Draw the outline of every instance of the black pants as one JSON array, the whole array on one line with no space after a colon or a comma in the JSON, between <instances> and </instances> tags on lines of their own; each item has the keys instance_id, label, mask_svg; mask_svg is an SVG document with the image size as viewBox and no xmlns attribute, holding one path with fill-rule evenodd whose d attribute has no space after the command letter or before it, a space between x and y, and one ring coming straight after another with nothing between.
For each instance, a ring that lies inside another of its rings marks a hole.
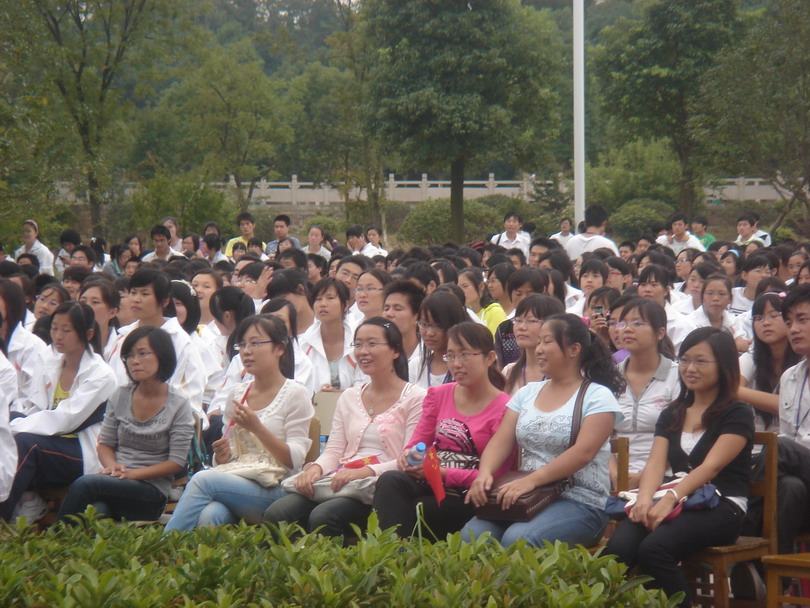
<instances>
[{"instance_id":1,"label":"black pants","mask_svg":"<svg viewBox=\"0 0 810 608\"><path fill-rule=\"evenodd\" d=\"M319 530L324 536L336 536L351 537L355 535L350 525L354 524L364 531L368 517L371 512L371 506L354 499L345 497L339 497L320 503L311 500L300 494L292 493L275 501L264 513L263 521L273 523L287 522L292 523L297 523L310 533Z\"/></svg>"},{"instance_id":2,"label":"black pants","mask_svg":"<svg viewBox=\"0 0 810 608\"><path fill-rule=\"evenodd\" d=\"M153 485L145 481L115 478L108 475L93 474L80 477L71 486L56 518L61 519L69 515L77 515L84 512L88 505L93 505L100 516L131 520L156 520L161 516L166 504L166 496Z\"/></svg>"},{"instance_id":3,"label":"black pants","mask_svg":"<svg viewBox=\"0 0 810 608\"><path fill-rule=\"evenodd\" d=\"M794 552L794 540L797 535L810 530L810 450L798 443L781 436L778 441L779 456L778 461L777 496L777 534L778 552L782 554ZM761 497L752 497L749 502L749 509L744 522L742 533L748 535L760 535L762 530L763 503ZM764 458L762 453L754 458L754 479L761 481L764 477Z\"/></svg>"},{"instance_id":4,"label":"black pants","mask_svg":"<svg viewBox=\"0 0 810 608\"><path fill-rule=\"evenodd\" d=\"M650 575L654 579L648 585L653 588L661 588L668 596L683 590L686 594L681 606L691 606L691 592L679 562L709 546L732 544L739 535L744 515L738 506L724 498L716 508L704 511L685 511L672 521L662 524L651 533L641 524L626 520L620 524L607 543L605 554L616 554L619 560L631 568L637 566L642 574Z\"/></svg>"},{"instance_id":5,"label":"black pants","mask_svg":"<svg viewBox=\"0 0 810 608\"><path fill-rule=\"evenodd\" d=\"M377 511L380 527L384 529L396 526L396 533L404 539L412 536L417 520L417 505L422 503L424 511L424 518L428 528L428 534L432 533L436 540L442 540L449 534L459 531L475 514L474 506L464 504L464 497L449 493L439 506L431 489L427 483L419 481L400 471L388 471L383 474L377 482L373 507Z\"/></svg>"},{"instance_id":6,"label":"black pants","mask_svg":"<svg viewBox=\"0 0 810 608\"><path fill-rule=\"evenodd\" d=\"M5 502L0 503L0 519L9 520L13 510L25 491L46 485L69 485L83 474L83 460L81 448L78 438L67 438L55 436L46 436L29 433L20 433L15 436L18 453L18 463L16 473L9 496Z\"/></svg>"}]
</instances>

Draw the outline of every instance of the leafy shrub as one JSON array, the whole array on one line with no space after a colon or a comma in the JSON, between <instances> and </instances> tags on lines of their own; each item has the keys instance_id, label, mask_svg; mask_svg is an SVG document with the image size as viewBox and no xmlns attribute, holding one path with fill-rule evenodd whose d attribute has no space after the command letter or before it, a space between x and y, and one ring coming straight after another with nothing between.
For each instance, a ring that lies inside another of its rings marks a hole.
<instances>
[{"instance_id":1,"label":"leafy shrub","mask_svg":"<svg viewBox=\"0 0 810 608\"><path fill-rule=\"evenodd\" d=\"M550 544L536 551L522 543L507 549L482 537L473 543L462 543L459 533L435 544L400 540L392 531L380 531L372 515L370 530L356 545L344 548L338 540L317 535L299 535L300 530L288 525L279 531L240 524L165 535L161 526L143 528L93 519L74 527L55 526L41 534L23 527L0 529L0 604L8 607L27 606L219 606L358 606L549 607L619 606L626 607L673 606L675 598L667 601L661 592L646 591L641 585L643 579L625 580L626 567L605 556L592 556L584 549Z\"/></svg>"},{"instance_id":2,"label":"leafy shrub","mask_svg":"<svg viewBox=\"0 0 810 608\"><path fill-rule=\"evenodd\" d=\"M414 206L409 203L398 201L389 201L384 204L385 219L387 232L391 234L397 233L401 228L407 216Z\"/></svg>"},{"instance_id":3,"label":"leafy shrub","mask_svg":"<svg viewBox=\"0 0 810 608\"><path fill-rule=\"evenodd\" d=\"M403 223L398 235L401 240L420 246L440 244L451 240L450 213L450 199L433 199L421 203L411 210ZM502 217L498 211L479 202L480 199L464 200L464 240L466 244L481 240L489 234L502 230Z\"/></svg>"},{"instance_id":4,"label":"leafy shrub","mask_svg":"<svg viewBox=\"0 0 810 608\"><path fill-rule=\"evenodd\" d=\"M661 201L649 199L636 199L625 204L620 209L609 216L607 228L609 232L624 239L634 240L643 234L650 234L650 225L656 222L664 222L675 211L672 207Z\"/></svg>"}]
</instances>

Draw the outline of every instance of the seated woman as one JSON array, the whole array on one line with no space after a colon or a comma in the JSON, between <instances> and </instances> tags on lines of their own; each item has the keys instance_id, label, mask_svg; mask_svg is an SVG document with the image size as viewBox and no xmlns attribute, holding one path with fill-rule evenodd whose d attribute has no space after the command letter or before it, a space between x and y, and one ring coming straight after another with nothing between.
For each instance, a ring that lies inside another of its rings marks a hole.
<instances>
[{"instance_id":1,"label":"seated woman","mask_svg":"<svg viewBox=\"0 0 810 608\"><path fill-rule=\"evenodd\" d=\"M687 320L685 315L677 311L670 302L670 293L672 285L671 273L663 266L652 264L640 271L638 287L638 295L645 298L654 301L664 308L667 314L667 333L676 350L685 337L693 328L692 324Z\"/></svg>"},{"instance_id":2,"label":"seated woman","mask_svg":"<svg viewBox=\"0 0 810 608\"><path fill-rule=\"evenodd\" d=\"M131 520L157 520L164 511L173 477L184 469L194 426L192 411L185 395L176 391L167 382L175 371L176 357L171 337L164 331L151 325L134 329L122 343L122 357L132 384L118 389L109 400L101 428L97 452L103 469L97 474L83 475L72 484L58 514L58 519L81 514L91 504L102 516Z\"/></svg>"},{"instance_id":3,"label":"seated woman","mask_svg":"<svg viewBox=\"0 0 810 608\"><path fill-rule=\"evenodd\" d=\"M516 271L515 267L509 263L500 263L495 265L490 268L486 287L493 301L499 303L509 319L512 315L514 308L507 289L509 277Z\"/></svg>"},{"instance_id":4,"label":"seated woman","mask_svg":"<svg viewBox=\"0 0 810 608\"><path fill-rule=\"evenodd\" d=\"M587 296L586 303L583 309L583 319L587 319L588 326L591 332L601 337L609 345L610 337L607 322L612 304L622 296L616 288L605 286L594 290Z\"/></svg>"},{"instance_id":5,"label":"seated woman","mask_svg":"<svg viewBox=\"0 0 810 608\"><path fill-rule=\"evenodd\" d=\"M365 320L375 317L379 317L383 315L384 302L384 287L393 281L392 280L389 273L378 268L371 268L363 272L358 280L355 292L355 298L358 310L362 313Z\"/></svg>"},{"instance_id":6,"label":"seated woman","mask_svg":"<svg viewBox=\"0 0 810 608\"><path fill-rule=\"evenodd\" d=\"M6 357L5 352L5 345L0 339L0 501L5 501L10 493L17 467L18 452L15 440L9 425L10 413L10 405L16 396L16 372Z\"/></svg>"},{"instance_id":7,"label":"seated woman","mask_svg":"<svg viewBox=\"0 0 810 608\"><path fill-rule=\"evenodd\" d=\"M309 429L314 410L307 389L291 379L293 367L291 345L284 323L276 317L254 316L242 321L236 331L235 344L246 370L253 375L253 382L239 384L232 390L223 418L225 433L213 445L216 467L196 473L182 495L166 530L186 530L201 526L224 525L242 519L252 524L259 523L266 508L285 494L278 485L283 478L300 469L311 443Z\"/></svg>"},{"instance_id":8,"label":"seated woman","mask_svg":"<svg viewBox=\"0 0 810 608\"><path fill-rule=\"evenodd\" d=\"M548 271L536 268L524 268L513 272L509 277L507 284L507 293L513 308L517 307L522 300L533 294L547 293L550 287L550 277ZM510 317L501 323L495 334L495 348L499 363L502 367L517 360L520 356L520 349L516 342L512 320Z\"/></svg>"},{"instance_id":9,"label":"seated woman","mask_svg":"<svg viewBox=\"0 0 810 608\"><path fill-rule=\"evenodd\" d=\"M705 327L709 326L728 331L734 339L738 352L743 353L748 351L749 345L741 319L731 314L728 310L731 300L732 289L731 284L727 276L723 274L712 274L704 281L701 290L701 306L687 316L687 321L695 328Z\"/></svg>"},{"instance_id":10,"label":"seated woman","mask_svg":"<svg viewBox=\"0 0 810 608\"><path fill-rule=\"evenodd\" d=\"M24 293L20 286L10 280L0 281L0 337L6 345L8 359L17 371L17 397L12 404L12 414L27 413L28 402L25 400L32 394L34 378L42 372L43 359L48 357L48 348L44 342L26 329L23 324L26 309Z\"/></svg>"},{"instance_id":11,"label":"seated woman","mask_svg":"<svg viewBox=\"0 0 810 608\"><path fill-rule=\"evenodd\" d=\"M360 386L347 389L339 398L326 449L315 462L307 464L295 480L295 492L273 503L263 515L266 522L297 522L311 533L317 530L329 536L344 536L351 533L351 523L363 527L372 506L356 497L336 496L322 502L313 501L313 483L331 475L331 491L338 492L350 481L379 476L396 467L396 459L403 450L421 415L425 390L408 382L408 368L401 335L395 324L381 317L376 317L361 323L356 331L353 346L358 365L371 381ZM371 463L357 468L343 467L348 463L369 459Z\"/></svg>"},{"instance_id":12,"label":"seated woman","mask_svg":"<svg viewBox=\"0 0 810 608\"><path fill-rule=\"evenodd\" d=\"M353 330L346 318L350 296L348 287L338 279L329 277L317 282L309 296L310 302L315 314L315 322L300 337L301 347L312 362L314 383L318 390L337 391L349 388L353 385L356 363L351 355L352 351L351 345Z\"/></svg>"},{"instance_id":13,"label":"seated woman","mask_svg":"<svg viewBox=\"0 0 810 608\"><path fill-rule=\"evenodd\" d=\"M680 313L687 315L698 309L701 305L701 293L704 281L710 276L714 274L724 274L722 269L719 265L711 263L697 263L692 268L682 288L682 292L687 296L673 303L673 308Z\"/></svg>"},{"instance_id":14,"label":"seated woman","mask_svg":"<svg viewBox=\"0 0 810 608\"><path fill-rule=\"evenodd\" d=\"M427 528L438 540L457 530L474 514L472 507L464 503L464 495L475 478L479 457L501 423L509 396L503 392L504 378L497 372L493 340L490 332L483 326L473 322L463 322L448 330L448 346L445 356L455 382L429 388L422 407L423 412L418 425L407 445L408 449L420 442L436 446L447 496L439 506L430 487L425 481L422 466L409 466L405 458L407 452L398 453L398 471L385 472L379 480L374 502L381 528L397 527L397 533L405 539L412 534L417 522L417 506L422 503ZM503 470L508 470L514 463L515 453L504 462Z\"/></svg>"},{"instance_id":15,"label":"seated woman","mask_svg":"<svg viewBox=\"0 0 810 608\"><path fill-rule=\"evenodd\" d=\"M451 376L447 364L443 359L447 346L447 333L453 326L470 320L467 312L456 297L450 292L436 292L425 298L420 308L418 326L422 344L422 358L420 371L416 383L425 388L451 382Z\"/></svg>"},{"instance_id":16,"label":"seated woman","mask_svg":"<svg viewBox=\"0 0 810 608\"><path fill-rule=\"evenodd\" d=\"M477 268L471 267L465 269L458 273L458 285L463 290L465 297L465 303L490 330L494 336L500 324L506 320L506 314L500 304L493 300L486 288L481 271Z\"/></svg>"},{"instance_id":17,"label":"seated woman","mask_svg":"<svg viewBox=\"0 0 810 608\"><path fill-rule=\"evenodd\" d=\"M24 403L27 415L13 419L10 426L16 442L19 464L9 496L0 506L0 518L9 520L19 501L19 514L29 516L29 523L48 511L45 503L34 491L41 485L68 485L84 473L93 473L102 468L95 450L106 403L116 388L116 376L98 352L97 330L92 309L87 305L75 302L66 302L58 307L53 316L50 331L54 350L40 361L40 367Z\"/></svg>"},{"instance_id":18,"label":"seated woman","mask_svg":"<svg viewBox=\"0 0 810 608\"><path fill-rule=\"evenodd\" d=\"M117 316L120 304L120 294L113 283L104 279L85 282L81 287L79 301L85 303L93 309L98 327L98 335L102 354L105 361L109 361L117 345L118 339L117 327L118 323Z\"/></svg>"},{"instance_id":19,"label":"seated woman","mask_svg":"<svg viewBox=\"0 0 810 608\"><path fill-rule=\"evenodd\" d=\"M563 313L564 309L562 302L554 297L543 294L530 296L519 303L514 315L513 324L517 343L521 350L520 358L516 362L508 364L503 368L503 374L506 379L506 384L504 391L511 396L515 395L519 389L531 382L536 382L542 380L544 376L540 369L535 353L540 337L540 331L544 320L553 315Z\"/></svg>"},{"instance_id":20,"label":"seated woman","mask_svg":"<svg viewBox=\"0 0 810 608\"><path fill-rule=\"evenodd\" d=\"M465 500L479 507L485 503L498 471L517 443L523 454L521 470L532 471L530 475L504 485L498 496L502 508L508 508L522 495L538 486L574 476L574 485L528 522L516 523L483 520L476 517L465 525L461 535L468 538L488 531L506 547L523 538L533 547L556 539L571 544L593 545L600 539L607 523L604 507L610 490L609 471L610 448L608 442L614 427L622 418L615 396L624 390L624 380L617 372L606 344L587 330L581 319L572 313L550 316L543 324L536 355L547 380L528 384L513 397L501 425L482 455L478 475ZM581 428L575 444L569 445L574 407L580 387L585 379L592 381L584 394Z\"/></svg>"},{"instance_id":21,"label":"seated woman","mask_svg":"<svg viewBox=\"0 0 810 608\"><path fill-rule=\"evenodd\" d=\"M676 398L679 389L677 364L674 360L674 350L666 332L666 314L663 308L656 303L636 296L623 305L617 326L623 348L629 352L629 356L617 366L626 380L626 390L617 397L624 419L615 426L616 435L630 439L629 488L637 488L652 445L656 423L662 410ZM614 482L616 477L615 462L611 459L611 477Z\"/></svg>"},{"instance_id":22,"label":"seated woman","mask_svg":"<svg viewBox=\"0 0 810 608\"><path fill-rule=\"evenodd\" d=\"M734 342L728 332L707 327L692 331L684 341L679 352L680 390L678 398L662 412L656 426L655 437L648 462L642 474L638 500L626 520L614 532L607 544L606 553L614 554L624 563L653 578L649 585L662 589L669 595L684 591L681 607L692 606L691 592L679 562L709 546L731 544L738 538L747 506L754 424L751 407L737 400L739 369ZM663 521L681 500L707 483L713 483L724 497L714 509L685 511L667 523ZM688 473L679 484L655 504L651 496L661 486L668 466L675 472Z\"/></svg>"},{"instance_id":23,"label":"seated woman","mask_svg":"<svg viewBox=\"0 0 810 608\"><path fill-rule=\"evenodd\" d=\"M51 315L60 304L70 300L70 296L66 290L57 283L48 283L39 289L36 299L33 312L33 317L36 321L45 316Z\"/></svg>"}]
</instances>

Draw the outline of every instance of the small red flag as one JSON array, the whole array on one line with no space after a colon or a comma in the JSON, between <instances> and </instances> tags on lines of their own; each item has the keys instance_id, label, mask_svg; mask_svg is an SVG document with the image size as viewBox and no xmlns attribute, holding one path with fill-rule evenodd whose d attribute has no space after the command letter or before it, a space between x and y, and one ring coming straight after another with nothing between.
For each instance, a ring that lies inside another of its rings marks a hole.
<instances>
[{"instance_id":1,"label":"small red flag","mask_svg":"<svg viewBox=\"0 0 810 608\"><path fill-rule=\"evenodd\" d=\"M426 454L423 464L423 472L426 480L433 491L439 506L446 495L441 474L440 465L435 446L430 447Z\"/></svg>"},{"instance_id":2,"label":"small red flag","mask_svg":"<svg viewBox=\"0 0 810 608\"><path fill-rule=\"evenodd\" d=\"M343 468L354 469L359 469L364 467L368 465L380 464L380 459L376 456L372 456L354 460L346 463L343 466Z\"/></svg>"}]
</instances>

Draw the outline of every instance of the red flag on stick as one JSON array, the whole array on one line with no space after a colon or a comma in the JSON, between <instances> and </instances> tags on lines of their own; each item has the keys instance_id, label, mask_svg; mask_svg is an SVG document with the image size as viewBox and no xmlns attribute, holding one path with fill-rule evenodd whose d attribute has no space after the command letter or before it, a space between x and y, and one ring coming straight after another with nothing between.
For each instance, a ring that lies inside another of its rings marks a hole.
<instances>
[{"instance_id":1,"label":"red flag on stick","mask_svg":"<svg viewBox=\"0 0 810 608\"><path fill-rule=\"evenodd\" d=\"M377 455L354 460L346 463L343 466L343 468L354 469L359 469L364 467L368 465L379 464L381 463Z\"/></svg>"},{"instance_id":2,"label":"red flag on stick","mask_svg":"<svg viewBox=\"0 0 810 608\"><path fill-rule=\"evenodd\" d=\"M433 491L439 506L446 495L441 474L440 465L435 446L430 447L426 454L423 464L423 472L426 480Z\"/></svg>"}]
</instances>

